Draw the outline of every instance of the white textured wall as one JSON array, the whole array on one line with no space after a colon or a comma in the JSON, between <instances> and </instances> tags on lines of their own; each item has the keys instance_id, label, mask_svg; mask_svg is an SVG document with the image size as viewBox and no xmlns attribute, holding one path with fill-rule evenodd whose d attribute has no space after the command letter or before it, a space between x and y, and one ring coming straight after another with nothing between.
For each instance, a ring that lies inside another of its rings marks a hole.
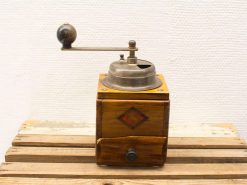
<instances>
[{"instance_id":1,"label":"white textured wall","mask_svg":"<svg viewBox=\"0 0 247 185\"><path fill-rule=\"evenodd\" d=\"M62 52L58 49L61 47L56 38L56 30L63 22L69 22L77 28L78 36L75 45L84 46L126 46L129 39L135 39L140 50L137 55L141 58L154 62L158 71L165 74L171 92L171 122L175 123L198 122L232 122L237 125L243 136L247 134L247 91L247 0L230 1L224 0L164 1L160 0L152 1L145 0L105 1L80 0L68 1L52 1L10 0L8 1L0 1L0 20L1 24L0 35L0 83L1 87L0 96L0 156L2 157L22 121L29 118L40 119L70 120L90 122L95 122L95 99L98 73L106 72L110 63L119 58L118 52L107 53L81 52Z\"/></svg>"}]
</instances>

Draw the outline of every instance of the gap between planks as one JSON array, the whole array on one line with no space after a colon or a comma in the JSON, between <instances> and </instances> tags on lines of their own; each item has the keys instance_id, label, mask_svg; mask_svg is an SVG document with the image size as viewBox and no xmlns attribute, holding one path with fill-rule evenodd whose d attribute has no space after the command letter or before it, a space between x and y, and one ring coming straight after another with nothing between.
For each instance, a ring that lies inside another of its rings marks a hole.
<instances>
[{"instance_id":1,"label":"gap between planks","mask_svg":"<svg viewBox=\"0 0 247 185\"><path fill-rule=\"evenodd\" d=\"M33 162L56 163L95 163L95 148L81 148L47 147L11 147L7 152L5 156L6 162ZM166 163L242 163L247 162L247 149L168 149L167 159Z\"/></svg>"},{"instance_id":2,"label":"gap between planks","mask_svg":"<svg viewBox=\"0 0 247 185\"><path fill-rule=\"evenodd\" d=\"M20 185L52 185L56 184L63 185L113 185L200 185L207 185L211 184L216 185L246 185L247 183L247 179L212 179L214 180L207 179L203 180L199 179L187 180L154 180L140 179L136 180L118 179L70 179L48 178L36 178L14 177L0 177L0 184L9 185L17 184Z\"/></svg>"},{"instance_id":3,"label":"gap between planks","mask_svg":"<svg viewBox=\"0 0 247 185\"><path fill-rule=\"evenodd\" d=\"M91 147L91 148L95 147L95 136L90 136L68 135L44 135L30 134L32 135L26 134L18 134L14 139L12 143L13 146L35 146L39 147L43 146L44 147ZM247 148L246 143L241 139L237 137L231 138L212 138L214 137L209 138L201 137L203 138L189 137L169 137L168 142L168 148L172 148L181 149L185 148L190 149L228 149L242 149Z\"/></svg>"},{"instance_id":4,"label":"gap between planks","mask_svg":"<svg viewBox=\"0 0 247 185\"><path fill-rule=\"evenodd\" d=\"M51 178L82 178L86 179L90 178L103 179L158 179L238 179L247 179L247 163L237 163L233 164L229 163L209 164L166 164L162 167L152 168L117 168L106 166L98 166L93 163L25 163L17 162L15 163L3 163L0 169L0 177L28 177Z\"/></svg>"}]
</instances>

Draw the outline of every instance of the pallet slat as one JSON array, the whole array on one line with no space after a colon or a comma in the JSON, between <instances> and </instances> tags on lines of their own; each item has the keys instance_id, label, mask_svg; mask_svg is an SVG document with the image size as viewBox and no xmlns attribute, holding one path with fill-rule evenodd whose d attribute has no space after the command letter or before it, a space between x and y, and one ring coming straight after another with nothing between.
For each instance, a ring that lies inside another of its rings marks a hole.
<instances>
[{"instance_id":1,"label":"pallet slat","mask_svg":"<svg viewBox=\"0 0 247 185\"><path fill-rule=\"evenodd\" d=\"M28 120L23 123L19 131L19 134L38 134L61 135L94 135L96 129L95 127L96 123L71 122L57 121L52 121L32 120ZM169 124L169 136L172 137L238 137L237 131L233 124L229 123L208 124L202 123L185 123L181 124Z\"/></svg>"},{"instance_id":2,"label":"pallet slat","mask_svg":"<svg viewBox=\"0 0 247 185\"><path fill-rule=\"evenodd\" d=\"M11 147L7 152L5 158L6 162L44 162L49 163L53 162L56 163L85 163L83 162L90 163L95 163L95 148L76 148L54 147ZM167 163L222 163L226 162L233 163L242 163L247 162L247 149L223 149L225 150L219 149L168 149Z\"/></svg>"},{"instance_id":3,"label":"pallet slat","mask_svg":"<svg viewBox=\"0 0 247 185\"><path fill-rule=\"evenodd\" d=\"M12 143L13 146L35 146L40 147L44 146L51 147L53 146L58 147L83 147L87 148L88 147L90 148L95 147L95 136L78 136L58 135L40 135L36 134L30 135L22 134L18 134L14 139Z\"/></svg>"},{"instance_id":4,"label":"pallet slat","mask_svg":"<svg viewBox=\"0 0 247 185\"><path fill-rule=\"evenodd\" d=\"M203 185L207 185L211 184L216 185L246 185L247 183L247 179L232 179L234 180L228 179L207 179L203 180L199 179L189 180L154 180L140 179L136 180L118 179L103 179L105 180L99 179L69 179L47 178L35 178L15 177L0 177L0 184L9 185L17 184L20 185L52 185L56 184L63 185L113 185L165 185L199 185L197 184Z\"/></svg>"},{"instance_id":5,"label":"pallet slat","mask_svg":"<svg viewBox=\"0 0 247 185\"><path fill-rule=\"evenodd\" d=\"M13 146L38 146L53 147L51 146L60 147L95 147L95 136L63 135L44 135L30 134L32 135L26 134L18 134L14 139L12 143ZM170 137L168 141L168 148L175 148L180 149L184 148L193 149L193 148L200 149L211 149L209 148L222 149L224 148L229 149L233 148L238 149L242 149L247 148L247 146L243 140L237 137L231 138L209 138L201 137L203 138L189 137Z\"/></svg>"},{"instance_id":6,"label":"pallet slat","mask_svg":"<svg viewBox=\"0 0 247 185\"><path fill-rule=\"evenodd\" d=\"M117 179L121 178L126 179L223 179L233 179L238 178L247 179L247 163L239 163L233 164L229 163L213 164L167 164L161 168L116 168L104 166L98 166L93 163L24 163L18 162L16 163L3 163L0 169L0 176L17 177L24 177L57 178L85 178L108 179Z\"/></svg>"},{"instance_id":7,"label":"pallet slat","mask_svg":"<svg viewBox=\"0 0 247 185\"><path fill-rule=\"evenodd\" d=\"M94 133L95 128L91 125L78 123L62 122L27 121L22 127L19 133L15 138L13 142L13 146L6 153L6 162L0 166L0 184L10 185L11 184L45 184L49 185L54 184L59 184L64 185L71 184L80 185L78 184L115 185L132 185L137 184L142 185L146 184L153 185L175 185L182 184L195 185L200 184L204 185L209 184L240 185L247 184L247 146L243 140L237 137L233 124L216 124L209 126L206 124L196 125L192 128L188 125L177 127L174 124L171 129L173 137L169 137L167 162L164 167L154 168L126 168L99 166L95 165L95 136L89 135ZM193 130L201 130L198 135L190 135ZM177 134L183 133L181 137ZM183 131L187 129L186 134Z\"/></svg>"}]
</instances>

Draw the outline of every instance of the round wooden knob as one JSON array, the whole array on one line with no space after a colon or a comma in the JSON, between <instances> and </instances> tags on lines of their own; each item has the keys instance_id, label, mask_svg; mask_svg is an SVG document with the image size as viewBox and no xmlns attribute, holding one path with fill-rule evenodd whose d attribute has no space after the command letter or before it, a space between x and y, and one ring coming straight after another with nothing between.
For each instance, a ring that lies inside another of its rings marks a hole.
<instances>
[{"instance_id":1,"label":"round wooden knob","mask_svg":"<svg viewBox=\"0 0 247 185\"><path fill-rule=\"evenodd\" d=\"M71 48L71 44L75 41L77 34L76 29L71 25L66 23L66 24L61 25L58 29L57 32L57 36L58 40L62 43L63 47L63 48L67 49Z\"/></svg>"},{"instance_id":2,"label":"round wooden knob","mask_svg":"<svg viewBox=\"0 0 247 185\"><path fill-rule=\"evenodd\" d=\"M127 153L126 155L126 159L130 162L132 162L136 160L137 159L137 155L136 151L132 148L130 148Z\"/></svg>"}]
</instances>

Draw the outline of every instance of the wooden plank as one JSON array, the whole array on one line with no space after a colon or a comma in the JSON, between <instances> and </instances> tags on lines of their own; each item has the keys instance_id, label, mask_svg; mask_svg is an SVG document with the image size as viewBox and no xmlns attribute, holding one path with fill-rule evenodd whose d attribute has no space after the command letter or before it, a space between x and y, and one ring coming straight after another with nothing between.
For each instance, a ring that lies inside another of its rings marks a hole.
<instances>
[{"instance_id":1,"label":"wooden plank","mask_svg":"<svg viewBox=\"0 0 247 185\"><path fill-rule=\"evenodd\" d=\"M85 163L83 162L91 163L95 162L95 148L75 148L53 147L11 147L7 152L5 158L7 162L30 162L61 163ZM247 162L247 153L246 149L223 149L225 150L219 149L169 149L167 156L167 163L229 163L242 163Z\"/></svg>"},{"instance_id":2,"label":"wooden plank","mask_svg":"<svg viewBox=\"0 0 247 185\"><path fill-rule=\"evenodd\" d=\"M210 184L217 185L246 185L247 183L247 179L203 179L205 180L200 179L186 180L157 180L137 179L133 180L121 179L72 179L50 178L36 178L14 177L0 177L0 184L9 185L17 184L20 185L52 185L56 184L63 185L117 185L169 185L212 185Z\"/></svg>"},{"instance_id":3,"label":"wooden plank","mask_svg":"<svg viewBox=\"0 0 247 185\"><path fill-rule=\"evenodd\" d=\"M33 135L25 134L18 134L14 139L12 145L15 146L44 146L49 147L53 146L58 147L95 147L95 136L83 136L75 135L77 136L65 135L43 135L31 134ZM197 149L202 148L207 149L205 148L211 149L209 148L222 149L224 148L229 149L233 148L240 149L247 148L247 146L243 140L239 138L196 138L192 137L192 138L187 137L183 138L171 137L168 140L168 148L195 148Z\"/></svg>"},{"instance_id":4,"label":"wooden plank","mask_svg":"<svg viewBox=\"0 0 247 185\"><path fill-rule=\"evenodd\" d=\"M6 153L5 157L5 161L8 162L34 162L55 163L60 163L58 162L67 163L83 163L85 162L90 163L95 163L95 149L93 148L78 148L48 147L11 147Z\"/></svg>"},{"instance_id":5,"label":"wooden plank","mask_svg":"<svg viewBox=\"0 0 247 185\"><path fill-rule=\"evenodd\" d=\"M185 123L181 124L169 124L169 136L176 137L237 137L239 136L237 131L234 125L230 123L219 123L215 124L199 123Z\"/></svg>"},{"instance_id":6,"label":"wooden plank","mask_svg":"<svg viewBox=\"0 0 247 185\"><path fill-rule=\"evenodd\" d=\"M39 134L58 135L82 135L80 134L87 135L95 135L96 126L96 123L73 122L56 121L40 120L28 120L23 123L19 129L19 133L22 134Z\"/></svg>"},{"instance_id":7,"label":"wooden plank","mask_svg":"<svg viewBox=\"0 0 247 185\"><path fill-rule=\"evenodd\" d=\"M216 138L210 137L212 138L208 138L200 137L202 138L190 137L173 137L175 138L170 137L169 139L168 137L168 148L192 148L196 149L203 148L207 149L205 148L211 149L209 148L222 149L239 148L247 148L247 146L244 140L240 138L236 137L230 138L223 138L225 137L220 138Z\"/></svg>"},{"instance_id":8,"label":"wooden plank","mask_svg":"<svg viewBox=\"0 0 247 185\"><path fill-rule=\"evenodd\" d=\"M239 163L233 164L229 163L211 164L166 164L165 166L157 168L117 168L106 166L99 166L94 163L23 163L19 162L17 163L3 163L0 169L0 176L15 177L38 177L47 178L45 177L54 178L79 178L114 179L120 179L118 178L127 179L193 179L237 179L235 178L246 179L247 177L247 163Z\"/></svg>"},{"instance_id":9,"label":"wooden plank","mask_svg":"<svg viewBox=\"0 0 247 185\"><path fill-rule=\"evenodd\" d=\"M95 136L78 136L58 135L41 135L35 134L31 135L23 134L18 134L14 139L12 143L13 146L45 146L52 147L50 146L61 147L95 147Z\"/></svg>"},{"instance_id":10,"label":"wooden plank","mask_svg":"<svg viewBox=\"0 0 247 185\"><path fill-rule=\"evenodd\" d=\"M24 122L19 131L19 134L34 134L55 135L95 135L95 123L73 122L48 121L32 120L28 120ZM225 137L239 137L233 124L225 123L214 124L196 123L188 123L184 124L169 124L169 137Z\"/></svg>"}]
</instances>

